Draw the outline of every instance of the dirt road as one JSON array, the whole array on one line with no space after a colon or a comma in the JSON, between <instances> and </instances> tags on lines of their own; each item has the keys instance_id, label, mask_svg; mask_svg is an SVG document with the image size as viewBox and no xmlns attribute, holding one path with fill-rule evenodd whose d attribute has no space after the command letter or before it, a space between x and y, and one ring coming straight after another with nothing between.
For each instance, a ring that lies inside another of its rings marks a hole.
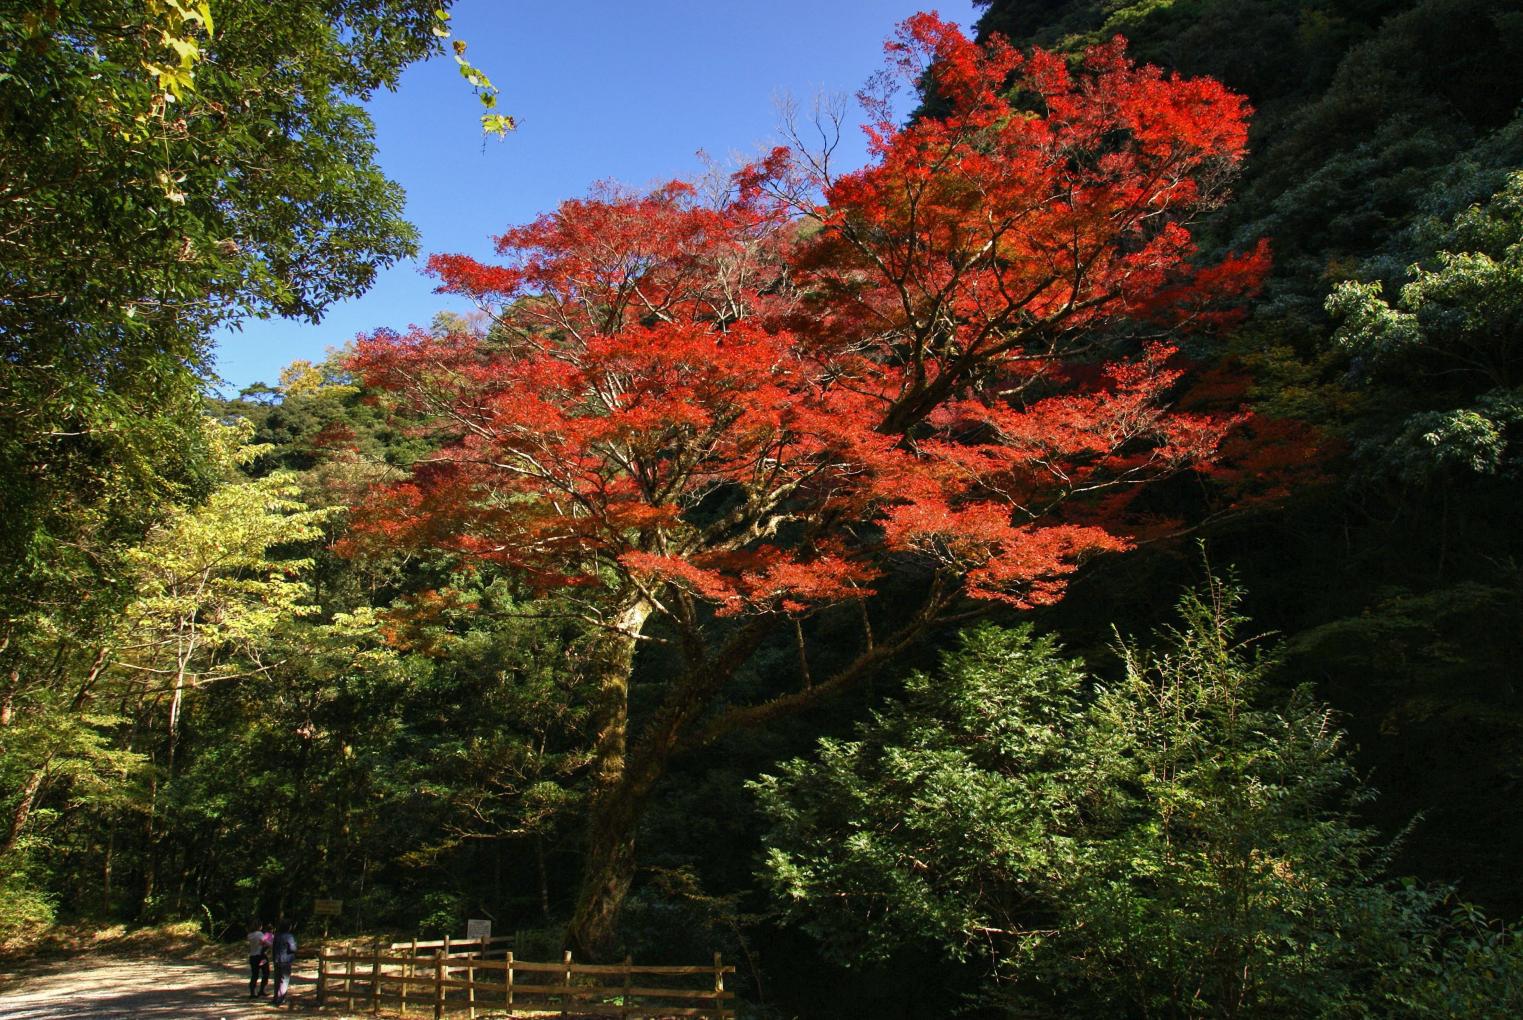
<instances>
[{"instance_id":1,"label":"dirt road","mask_svg":"<svg viewBox=\"0 0 1523 1020\"><path fill-rule=\"evenodd\" d=\"M39 964L0 985L0 1020L106 1020L187 1018L191 1020L247 1020L290 1015L269 1005L269 999L247 999L247 963L103 956L57 960ZM292 1002L297 1012L304 1012L314 1003L315 969L308 960L298 964Z\"/></svg>"}]
</instances>

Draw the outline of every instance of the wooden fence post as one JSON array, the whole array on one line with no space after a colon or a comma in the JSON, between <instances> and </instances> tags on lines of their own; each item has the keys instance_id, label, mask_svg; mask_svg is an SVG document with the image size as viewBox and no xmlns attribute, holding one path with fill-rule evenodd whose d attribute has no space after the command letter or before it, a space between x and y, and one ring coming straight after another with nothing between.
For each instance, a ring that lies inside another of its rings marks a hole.
<instances>
[{"instance_id":1,"label":"wooden fence post","mask_svg":"<svg viewBox=\"0 0 1523 1020\"><path fill-rule=\"evenodd\" d=\"M715 1016L722 1019L725 1015L724 1010L724 1000L722 994L724 990L724 973L721 953L714 952L714 999L716 1010Z\"/></svg>"},{"instance_id":2,"label":"wooden fence post","mask_svg":"<svg viewBox=\"0 0 1523 1020\"><path fill-rule=\"evenodd\" d=\"M623 964L623 979L622 1002L620 1016L622 1020L628 1020L631 1011L632 965L632 955L626 955Z\"/></svg>"},{"instance_id":3,"label":"wooden fence post","mask_svg":"<svg viewBox=\"0 0 1523 1020\"><path fill-rule=\"evenodd\" d=\"M445 950L437 947L434 951L434 1020L438 1020L445 1015Z\"/></svg>"},{"instance_id":4,"label":"wooden fence post","mask_svg":"<svg viewBox=\"0 0 1523 1020\"><path fill-rule=\"evenodd\" d=\"M562 1008L561 1017L567 1017L571 1003L572 963L572 954L571 950L565 950L563 955L564 971L564 981L565 991L562 996Z\"/></svg>"},{"instance_id":5,"label":"wooden fence post","mask_svg":"<svg viewBox=\"0 0 1523 1020\"><path fill-rule=\"evenodd\" d=\"M467 996L468 1002L468 1015L471 1020L475 1020L476 1014L476 991L474 978L475 972L475 956L467 957L466 970Z\"/></svg>"},{"instance_id":6,"label":"wooden fence post","mask_svg":"<svg viewBox=\"0 0 1523 1020\"><path fill-rule=\"evenodd\" d=\"M514 980L513 976L514 954L512 950L508 950L505 959L506 964L505 991L506 1005L510 1007L514 1004L514 993L513 988Z\"/></svg>"},{"instance_id":7,"label":"wooden fence post","mask_svg":"<svg viewBox=\"0 0 1523 1020\"><path fill-rule=\"evenodd\" d=\"M317 1004L320 1009L326 1004L327 964L328 950L326 946L319 951L319 965L317 987Z\"/></svg>"},{"instance_id":8,"label":"wooden fence post","mask_svg":"<svg viewBox=\"0 0 1523 1020\"><path fill-rule=\"evenodd\" d=\"M345 954L346 966L345 988L346 996L346 1009L352 1013L355 1007L354 983L355 963L354 950L350 948Z\"/></svg>"},{"instance_id":9,"label":"wooden fence post","mask_svg":"<svg viewBox=\"0 0 1523 1020\"><path fill-rule=\"evenodd\" d=\"M415 965L417 953L417 940L415 936L411 941L411 945L408 952L408 961L404 966L405 979L401 984L400 1001L400 1013L405 1016L407 1012L407 1000L409 987L412 979L416 973Z\"/></svg>"},{"instance_id":10,"label":"wooden fence post","mask_svg":"<svg viewBox=\"0 0 1523 1020\"><path fill-rule=\"evenodd\" d=\"M444 952L436 948L434 960L434 1017L438 1020L444 1016L445 994L446 990L443 983L445 979L444 968Z\"/></svg>"},{"instance_id":11,"label":"wooden fence post","mask_svg":"<svg viewBox=\"0 0 1523 1020\"><path fill-rule=\"evenodd\" d=\"M378 1013L380 1008L381 952L378 944L373 952L370 985L370 1000L369 1005L371 1013Z\"/></svg>"}]
</instances>

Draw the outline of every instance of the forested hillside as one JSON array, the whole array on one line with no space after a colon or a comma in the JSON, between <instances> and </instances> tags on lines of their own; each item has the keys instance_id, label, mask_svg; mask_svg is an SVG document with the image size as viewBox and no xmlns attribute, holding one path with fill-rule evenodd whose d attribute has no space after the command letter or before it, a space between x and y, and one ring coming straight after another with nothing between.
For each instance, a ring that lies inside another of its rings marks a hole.
<instances>
[{"instance_id":1,"label":"forested hillside","mask_svg":"<svg viewBox=\"0 0 1523 1020\"><path fill-rule=\"evenodd\" d=\"M1218 244L1268 236L1275 250L1272 279L1231 344L1232 355L1253 374L1252 402L1266 413L1316 425L1338 450L1324 484L1301 486L1271 513L1206 527L1217 555L1236 565L1251 592L1256 625L1280 633L1287 646L1286 681L1311 683L1342 712L1382 798L1374 816L1391 833L1421 816L1403 843L1405 867L1460 882L1467 893L1515 916L1519 873L1499 831L1518 831L1515 791L1520 695L1513 678L1520 650L1516 485L1519 213L1523 82L1511 72L1523 43L1523 17L1510 3L1446 2L991 4L981 26L1069 48L1122 32L1137 55L1192 74L1210 74L1247 95L1257 109L1242 179L1215 227ZM1179 574L1134 573L1136 560L1105 565L1104 585L1177 586ZM1095 602L1110 604L1089 626L1098 633L1130 610L1100 595L1067 603L1087 618Z\"/></svg>"},{"instance_id":2,"label":"forested hillside","mask_svg":"<svg viewBox=\"0 0 1523 1020\"><path fill-rule=\"evenodd\" d=\"M596 190L525 224L484 224L498 259L432 254L438 288L480 307L403 333L392 322L230 398L211 395L206 357L211 329L252 314L317 315L415 247L359 102L447 42L446 3L299 3L277 20L260 3L0 5L1 286L0 535L0 936L22 945L52 924L198 920L215 939L276 916L313 927L313 897L343 899L346 934L440 937L481 916L522 937L520 954L681 963L733 959L743 1017L1504 1016L1523 1011L1523 772L1523 529L1523 11L1507 0L990 0L973 40L931 14L888 26L885 73L863 91L870 164L843 174L827 158L835 123L791 124L791 141L720 181ZM464 64L498 131L491 83ZM920 97L909 122L895 115L894 89Z\"/></svg>"}]
</instances>

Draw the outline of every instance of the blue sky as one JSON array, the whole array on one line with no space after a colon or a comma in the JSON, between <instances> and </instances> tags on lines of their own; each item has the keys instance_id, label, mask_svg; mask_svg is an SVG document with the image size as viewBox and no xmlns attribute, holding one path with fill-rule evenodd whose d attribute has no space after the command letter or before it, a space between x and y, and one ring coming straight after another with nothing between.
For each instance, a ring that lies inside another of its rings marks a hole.
<instances>
[{"instance_id":1,"label":"blue sky","mask_svg":"<svg viewBox=\"0 0 1523 1020\"><path fill-rule=\"evenodd\" d=\"M469 45L468 56L501 88L500 107L517 118L519 127L503 141L481 139L476 101L450 58L438 58L407 70L396 93L379 95L372 104L382 167L408 191L408 215L421 231L421 256L440 251L491 257L490 237L582 193L600 179L640 186L700 172L699 149L722 161L734 153L749 154L777 140L776 96L790 94L807 104L818 92L853 94L881 64L882 42L904 16L929 8L969 29L979 13L968 0L773 0L602 0L461 0L453 10L452 28ZM275 382L281 367L298 358L317 359L362 331L428 323L441 308L464 309L460 301L432 294L433 282L419 273L420 260L391 268L364 297L334 306L319 325L280 320L250 321L218 338L217 370L232 392L255 381ZM838 158L859 165L865 159L859 132L851 128Z\"/></svg>"}]
</instances>

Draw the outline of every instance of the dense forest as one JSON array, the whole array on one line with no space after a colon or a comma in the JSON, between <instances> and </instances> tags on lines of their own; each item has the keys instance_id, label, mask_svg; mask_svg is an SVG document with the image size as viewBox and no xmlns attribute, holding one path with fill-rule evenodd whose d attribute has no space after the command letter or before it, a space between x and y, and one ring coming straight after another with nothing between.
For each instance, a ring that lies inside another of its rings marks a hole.
<instances>
[{"instance_id":1,"label":"dense forest","mask_svg":"<svg viewBox=\"0 0 1523 1020\"><path fill-rule=\"evenodd\" d=\"M212 389L210 335L251 315L317 317L417 248L361 104L413 62L451 48L446 2L217 0L78 0L0 7L0 502L0 937L22 945L52 924L196 920L216 939L277 915L311 926L314 896L344 900L343 931L439 937L483 916L542 952L657 963L736 959L743 1017L1508 1017L1523 1011L1523 707L1523 447L1523 10L1508 0L988 0L973 39L931 14L889 27L885 71L862 94L872 162L843 173L808 139L857 128L831 116L724 180L598 190L524 224L496 224L498 262L432 253L437 286L480 307L401 334L388 325L229 398ZM459 57L493 131L510 128L488 79ZM919 96L908 121L894 114L893 89Z\"/></svg>"}]
</instances>

